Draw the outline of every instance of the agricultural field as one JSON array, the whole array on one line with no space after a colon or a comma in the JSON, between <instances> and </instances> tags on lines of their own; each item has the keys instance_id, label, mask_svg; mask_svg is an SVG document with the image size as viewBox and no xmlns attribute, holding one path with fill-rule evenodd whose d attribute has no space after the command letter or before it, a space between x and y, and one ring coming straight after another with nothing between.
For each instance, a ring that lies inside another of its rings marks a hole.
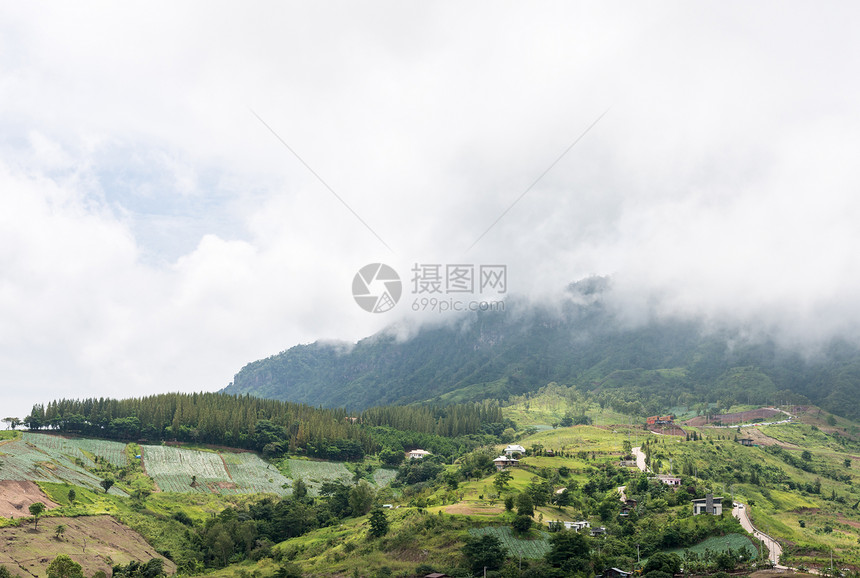
<instances>
[{"instance_id":1,"label":"agricultural field","mask_svg":"<svg viewBox=\"0 0 860 578\"><path fill-rule=\"evenodd\" d=\"M225 468L224 462L217 453L184 449L167 446L141 446L142 460L145 471L155 482L161 491L170 492L211 492L218 493L225 489L235 489L236 485Z\"/></svg>"},{"instance_id":2,"label":"agricultural field","mask_svg":"<svg viewBox=\"0 0 860 578\"><path fill-rule=\"evenodd\" d=\"M46 517L39 524L37 530L30 526L0 528L0 540L5 546L0 552L0 564L18 575L23 570L26 576L44 576L50 561L59 554L69 555L83 566L86 575L91 575L100 570L109 574L112 564L126 564L131 561L145 561L151 558L163 559L165 570L169 573L175 572L176 566L173 562L163 557L137 533L110 516L82 516L78 517ZM65 528L62 539L56 538L55 529L61 525Z\"/></svg>"},{"instance_id":3,"label":"agricultural field","mask_svg":"<svg viewBox=\"0 0 860 578\"><path fill-rule=\"evenodd\" d=\"M67 438L55 435L32 433L27 432L23 434L24 441L51 452L63 454L73 459L77 458L83 460L86 466L94 465L93 457L99 457L118 467L125 467L128 463L127 456L125 452L126 445L120 442L102 440L78 438Z\"/></svg>"},{"instance_id":4,"label":"agricultural field","mask_svg":"<svg viewBox=\"0 0 860 578\"><path fill-rule=\"evenodd\" d=\"M335 462L327 462L298 459L289 459L284 461L289 472L289 477L293 479L302 479L308 487L310 495L316 496L323 482L330 481L340 480L346 483L351 483L352 477L352 473L345 467L343 463Z\"/></svg>"},{"instance_id":5,"label":"agricultural field","mask_svg":"<svg viewBox=\"0 0 860 578\"><path fill-rule=\"evenodd\" d=\"M513 532L510 527L504 526L490 526L481 528L469 530L469 534L475 536L492 535L496 536L507 550L509 556L516 558L521 557L531 559L537 559L542 558L550 551L549 536L548 532L540 532L540 538L528 539L517 537Z\"/></svg>"},{"instance_id":6,"label":"agricultural field","mask_svg":"<svg viewBox=\"0 0 860 578\"><path fill-rule=\"evenodd\" d=\"M0 480L11 480L45 482L60 482L81 486L99 491L101 479L74 461L77 457L83 463L93 463L75 447L65 444L66 440L59 438L54 441L44 438L55 438L51 436L26 433L24 438L4 443L0 448L0 459L3 463L0 467ZM110 493L117 495L126 495L121 489L112 486Z\"/></svg>"},{"instance_id":7,"label":"agricultural field","mask_svg":"<svg viewBox=\"0 0 860 578\"><path fill-rule=\"evenodd\" d=\"M397 473L397 469L378 468L373 471L373 477L375 484L379 487L384 487L390 485Z\"/></svg>"},{"instance_id":8,"label":"agricultural field","mask_svg":"<svg viewBox=\"0 0 860 578\"><path fill-rule=\"evenodd\" d=\"M292 492L290 479L282 475L276 467L263 460L254 453L246 452L223 452L221 456L226 467L228 474L237 487L234 491L245 493L249 492L268 493L273 493L286 496ZM222 490L222 494L231 492Z\"/></svg>"},{"instance_id":9,"label":"agricultural field","mask_svg":"<svg viewBox=\"0 0 860 578\"><path fill-rule=\"evenodd\" d=\"M668 550L669 551L677 554L683 558L685 549L702 555L706 550L713 552L719 552L726 551L730 548L737 550L746 547L753 553L758 552L758 545L746 534L733 533L722 536L711 537L693 546Z\"/></svg>"}]
</instances>

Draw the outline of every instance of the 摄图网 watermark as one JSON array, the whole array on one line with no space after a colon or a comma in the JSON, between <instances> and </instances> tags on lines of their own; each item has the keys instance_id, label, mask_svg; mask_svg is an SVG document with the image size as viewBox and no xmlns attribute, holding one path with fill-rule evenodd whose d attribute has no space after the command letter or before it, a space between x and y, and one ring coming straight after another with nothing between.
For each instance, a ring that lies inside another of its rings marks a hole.
<instances>
[{"instance_id":1,"label":"\u6444\u56fe\u7f51 watermark","mask_svg":"<svg viewBox=\"0 0 860 578\"><path fill-rule=\"evenodd\" d=\"M490 296L500 296L507 293L507 266L496 264L439 264L416 263L411 269L410 285L413 298L411 308L415 311L435 311L441 313L448 311L504 311L504 300L486 300ZM402 298L403 284L397 272L391 266L381 263L372 263L361 268L353 278L352 291L357 304L367 312L382 313L392 310ZM479 296L483 299L463 299L469 295Z\"/></svg>"}]
</instances>

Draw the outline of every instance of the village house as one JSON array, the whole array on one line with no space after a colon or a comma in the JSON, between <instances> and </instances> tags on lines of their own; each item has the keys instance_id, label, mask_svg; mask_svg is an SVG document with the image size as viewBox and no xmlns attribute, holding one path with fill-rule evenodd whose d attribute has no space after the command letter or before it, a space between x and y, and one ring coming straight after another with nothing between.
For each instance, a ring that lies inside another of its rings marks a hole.
<instances>
[{"instance_id":1,"label":"village house","mask_svg":"<svg viewBox=\"0 0 860 578\"><path fill-rule=\"evenodd\" d=\"M613 567L603 572L602 578L628 578L632 573Z\"/></svg>"},{"instance_id":2,"label":"village house","mask_svg":"<svg viewBox=\"0 0 860 578\"><path fill-rule=\"evenodd\" d=\"M654 425L673 424L673 418L670 414L666 416L653 416L646 418L646 422L648 426Z\"/></svg>"},{"instance_id":3,"label":"village house","mask_svg":"<svg viewBox=\"0 0 860 578\"><path fill-rule=\"evenodd\" d=\"M754 445L753 440L752 438L742 438L737 440L744 446L752 446Z\"/></svg>"},{"instance_id":4,"label":"village house","mask_svg":"<svg viewBox=\"0 0 860 578\"><path fill-rule=\"evenodd\" d=\"M668 475L657 475L656 479L665 484L673 488L677 488L681 486L681 478Z\"/></svg>"},{"instance_id":5,"label":"village house","mask_svg":"<svg viewBox=\"0 0 860 578\"><path fill-rule=\"evenodd\" d=\"M509 457L513 457L513 454L517 453L521 455L525 454L526 449L522 446L513 444L507 446L504 451L504 454Z\"/></svg>"},{"instance_id":6,"label":"village house","mask_svg":"<svg viewBox=\"0 0 860 578\"><path fill-rule=\"evenodd\" d=\"M705 514L718 515L722 515L722 497L714 497L713 494L707 494L705 498L697 499L692 500L694 508L694 515Z\"/></svg>"},{"instance_id":7,"label":"village house","mask_svg":"<svg viewBox=\"0 0 860 578\"><path fill-rule=\"evenodd\" d=\"M569 530L573 530L578 533L581 529L586 528L590 528L590 522L586 521L577 521L579 522L567 521L551 520L546 523L551 526L554 524L564 524L565 529Z\"/></svg>"},{"instance_id":8,"label":"village house","mask_svg":"<svg viewBox=\"0 0 860 578\"><path fill-rule=\"evenodd\" d=\"M499 471L512 466L518 466L519 460L505 456L500 456L493 460L494 464Z\"/></svg>"},{"instance_id":9,"label":"village house","mask_svg":"<svg viewBox=\"0 0 860 578\"><path fill-rule=\"evenodd\" d=\"M405 453L408 459L420 459L426 456L431 454L431 452L420 449L416 449Z\"/></svg>"}]
</instances>

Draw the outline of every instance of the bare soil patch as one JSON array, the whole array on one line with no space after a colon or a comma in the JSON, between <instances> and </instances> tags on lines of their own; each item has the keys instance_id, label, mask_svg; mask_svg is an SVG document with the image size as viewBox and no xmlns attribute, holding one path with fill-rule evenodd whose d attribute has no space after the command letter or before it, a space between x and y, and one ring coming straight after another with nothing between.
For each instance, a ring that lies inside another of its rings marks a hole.
<instances>
[{"instance_id":1,"label":"bare soil patch","mask_svg":"<svg viewBox=\"0 0 860 578\"><path fill-rule=\"evenodd\" d=\"M490 506L486 505L465 503L461 502L461 503L451 505L444 508L445 512L450 514L473 515L496 515L502 513L504 509L503 505Z\"/></svg>"},{"instance_id":2,"label":"bare soil patch","mask_svg":"<svg viewBox=\"0 0 860 578\"><path fill-rule=\"evenodd\" d=\"M717 421L722 422L722 425L726 425L752 423L755 420L766 420L775 416L784 416L785 414L777 410L769 408L761 408L754 410L720 415L709 420L706 416L699 416L685 421L684 425L699 427L711 424Z\"/></svg>"},{"instance_id":3,"label":"bare soil patch","mask_svg":"<svg viewBox=\"0 0 860 578\"><path fill-rule=\"evenodd\" d=\"M174 563L161 556L138 534L109 516L72 517L41 518L36 531L29 522L20 527L0 528L0 564L6 567L14 574L24 576L44 576L51 561L59 554L66 554L81 565L85 576L90 576L100 569L110 576L112 564L126 564L133 560L145 562L152 558L161 558L164 562L164 568L170 574L175 573L176 567ZM67 527L61 538L56 538L56 528L61 524Z\"/></svg>"},{"instance_id":4,"label":"bare soil patch","mask_svg":"<svg viewBox=\"0 0 860 578\"><path fill-rule=\"evenodd\" d=\"M647 429L654 433L663 435L686 436L686 432L682 428L678 426L673 424L674 425L656 425L648 426Z\"/></svg>"},{"instance_id":5,"label":"bare soil patch","mask_svg":"<svg viewBox=\"0 0 860 578\"><path fill-rule=\"evenodd\" d=\"M36 502L42 502L48 510L59 505L49 499L33 481L0 480L0 517L11 518L18 518L30 516L29 506Z\"/></svg>"},{"instance_id":6,"label":"bare soil patch","mask_svg":"<svg viewBox=\"0 0 860 578\"><path fill-rule=\"evenodd\" d=\"M757 428L743 428L743 436L752 439L754 444L765 446L777 445L787 449L801 449L800 447L794 444L780 441L765 434Z\"/></svg>"}]
</instances>

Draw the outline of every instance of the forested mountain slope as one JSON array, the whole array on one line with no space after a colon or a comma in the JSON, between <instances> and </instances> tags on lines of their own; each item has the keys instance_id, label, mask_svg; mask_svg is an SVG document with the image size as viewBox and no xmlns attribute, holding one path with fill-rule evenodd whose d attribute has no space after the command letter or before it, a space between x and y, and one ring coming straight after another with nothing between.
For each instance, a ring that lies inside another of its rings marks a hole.
<instances>
[{"instance_id":1,"label":"forested mountain slope","mask_svg":"<svg viewBox=\"0 0 860 578\"><path fill-rule=\"evenodd\" d=\"M836 339L814 353L784 348L768 337L749 340L739 337L749 332L734 330L706 331L699 321L654 320L635 326L621 322L600 300L601 283L575 284L570 287L572 297L563 307L551 310L511 299L505 312L473 313L445 326L424 326L408 341L399 341L388 331L362 340L351 349L329 344L298 345L282 353L244 366L225 391L326 406L344 406L355 410L380 405L432 401L465 401L497 398L532 391L552 381L578 387L626 413L648 413L696 401L736 401L764 404L776 401L802 403L808 400L838 414L860 418L860 352L855 345Z\"/></svg>"}]
</instances>

